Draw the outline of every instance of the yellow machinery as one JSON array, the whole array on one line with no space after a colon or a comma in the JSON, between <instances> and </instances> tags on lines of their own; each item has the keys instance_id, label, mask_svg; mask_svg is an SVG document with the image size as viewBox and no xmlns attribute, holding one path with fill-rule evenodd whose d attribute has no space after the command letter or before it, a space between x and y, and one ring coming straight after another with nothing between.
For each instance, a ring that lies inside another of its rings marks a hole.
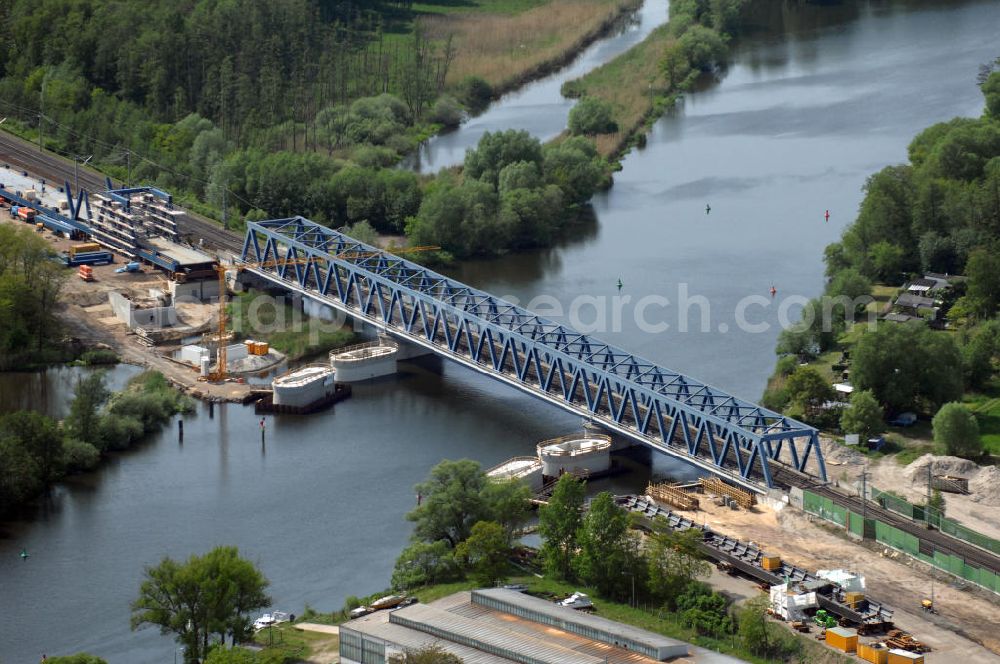
<instances>
[{"instance_id":1,"label":"yellow machinery","mask_svg":"<svg viewBox=\"0 0 1000 664\"><path fill-rule=\"evenodd\" d=\"M217 363L215 371L209 374L208 380L212 382L223 382L228 379L227 365L226 326L226 313L225 309L227 288L225 278L227 267L221 264L216 264L215 269L218 276L219 288L218 331L217 341L218 345ZM386 253L412 253L439 250L439 246L421 246L409 248L399 248L393 246L385 250L360 252L356 251L348 251L335 255L336 258L353 259L370 257ZM305 264L309 262L320 262L321 258L290 260L279 258L261 262L241 263L228 267L238 272L247 269L276 267L286 265Z\"/></svg>"}]
</instances>

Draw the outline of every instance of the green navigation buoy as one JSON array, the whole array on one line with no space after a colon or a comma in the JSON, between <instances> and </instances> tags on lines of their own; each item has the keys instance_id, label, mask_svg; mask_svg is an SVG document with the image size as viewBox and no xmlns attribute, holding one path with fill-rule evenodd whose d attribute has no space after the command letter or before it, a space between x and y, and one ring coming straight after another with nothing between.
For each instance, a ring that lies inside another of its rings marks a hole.
<instances>
[{"instance_id":1,"label":"green navigation buoy","mask_svg":"<svg viewBox=\"0 0 1000 664\"><path fill-rule=\"evenodd\" d=\"M23 547L20 553L20 556L22 560L27 560L29 556L29 555L25 548L24 550Z\"/></svg>"},{"instance_id":2,"label":"green navigation buoy","mask_svg":"<svg viewBox=\"0 0 1000 664\"><path fill-rule=\"evenodd\" d=\"M617 287L619 291L622 289L623 285L623 283L621 279L619 278L617 282Z\"/></svg>"},{"instance_id":3,"label":"green navigation buoy","mask_svg":"<svg viewBox=\"0 0 1000 664\"><path fill-rule=\"evenodd\" d=\"M708 214L712 211L711 210L710 204L706 204L706 210L705 208L706 214Z\"/></svg>"}]
</instances>

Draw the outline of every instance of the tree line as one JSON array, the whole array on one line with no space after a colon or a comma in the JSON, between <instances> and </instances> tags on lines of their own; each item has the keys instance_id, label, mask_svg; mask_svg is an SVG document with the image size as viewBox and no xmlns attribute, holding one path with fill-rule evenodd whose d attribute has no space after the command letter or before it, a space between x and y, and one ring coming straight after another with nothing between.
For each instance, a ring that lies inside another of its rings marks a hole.
<instances>
[{"instance_id":1,"label":"tree line","mask_svg":"<svg viewBox=\"0 0 1000 664\"><path fill-rule=\"evenodd\" d=\"M97 466L102 456L112 451L125 449L166 423L172 415L193 409L192 401L169 386L162 374L150 371L134 376L123 391L114 394L107 389L105 372L98 370L78 379L69 415L61 422L32 411L18 411L0 416L0 515L9 515L40 496L53 484L69 474L89 470Z\"/></svg>"},{"instance_id":2,"label":"tree line","mask_svg":"<svg viewBox=\"0 0 1000 664\"><path fill-rule=\"evenodd\" d=\"M984 67L979 80L987 107L979 118L958 118L929 127L916 136L909 146L909 163L887 167L868 178L858 217L825 252L827 282L824 295L807 303L801 322L781 332L777 345L778 363L763 402L815 425L868 435L884 431L883 415L911 411L928 414L946 411L934 431L947 452L976 456L983 446L966 443L972 437L936 431L971 431L976 419L958 403L966 392L988 389L994 380L1000 356L1000 94L1000 60ZM874 284L896 286L930 272L950 275L951 288L941 296L940 319L951 331L933 330L922 321L903 323L879 321L873 330L851 323L871 306ZM824 407L836 397L828 379L813 367L800 365L841 347L850 350L850 378L855 391L844 411Z\"/></svg>"},{"instance_id":3,"label":"tree line","mask_svg":"<svg viewBox=\"0 0 1000 664\"><path fill-rule=\"evenodd\" d=\"M546 578L584 584L605 599L638 607L641 602L676 615L678 622L708 643L740 643L743 650L760 656L781 658L795 654L800 647L793 638L784 638L765 620L766 604L756 600L740 608L702 581L711 573L702 548L702 530L695 528L676 532L660 519L646 524L616 504L611 493L603 492L586 501L586 482L566 473L558 480L547 503L539 508L540 560ZM421 504L406 516L414 523L412 543L399 554L392 577L392 588L404 592L468 577L484 587L504 583L516 570L512 560L518 559L516 539L529 514L531 492L521 480L499 481L487 477L476 461L444 461L433 468L428 479L416 487Z\"/></svg>"}]
</instances>

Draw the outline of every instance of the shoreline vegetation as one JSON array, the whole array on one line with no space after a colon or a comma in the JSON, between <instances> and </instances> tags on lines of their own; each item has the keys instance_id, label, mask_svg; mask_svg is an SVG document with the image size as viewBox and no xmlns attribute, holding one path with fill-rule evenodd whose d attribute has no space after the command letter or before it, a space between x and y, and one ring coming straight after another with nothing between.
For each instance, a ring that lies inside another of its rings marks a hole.
<instances>
[{"instance_id":1,"label":"shoreline vegetation","mask_svg":"<svg viewBox=\"0 0 1000 664\"><path fill-rule=\"evenodd\" d=\"M703 77L710 76L727 63L729 42L739 34L743 26L743 18L752 8L753 0L727 0L711 3L704 0L676 0L670 3L668 21L631 49L581 77L565 83L562 90L563 96L585 100L597 100L603 105L611 121L603 128L599 126L584 127L582 132L573 132L571 112L571 133L583 133L593 138L600 154L611 161L619 161L635 144L642 145L653 122L668 110Z\"/></svg>"},{"instance_id":2,"label":"shoreline vegetation","mask_svg":"<svg viewBox=\"0 0 1000 664\"><path fill-rule=\"evenodd\" d=\"M985 99L985 111L977 118L960 117L928 127L914 137L908 148L908 163L886 167L868 178L857 217L843 232L840 241L825 247L826 283L823 296L806 303L801 322L781 332L775 349L779 359L760 403L825 430L836 438L856 432L862 441L890 430L890 423L903 413L914 417L885 435L886 443L868 454L893 454L903 464L928 451L994 464L1000 456L1000 161L1000 58L980 68L978 83ZM849 403L837 403L833 384L848 381L853 389ZM867 322L870 316L878 320L873 330Z\"/></svg>"},{"instance_id":3,"label":"shoreline vegetation","mask_svg":"<svg viewBox=\"0 0 1000 664\"><path fill-rule=\"evenodd\" d=\"M68 416L60 422L32 411L17 411L0 417L0 518L10 517L48 492L53 484L70 475L94 470L111 453L129 449L160 429L176 414L193 412L194 400L171 386L161 372L145 371L131 378L125 388L118 392L110 392L106 386L105 371L97 370L79 378Z\"/></svg>"}]
</instances>

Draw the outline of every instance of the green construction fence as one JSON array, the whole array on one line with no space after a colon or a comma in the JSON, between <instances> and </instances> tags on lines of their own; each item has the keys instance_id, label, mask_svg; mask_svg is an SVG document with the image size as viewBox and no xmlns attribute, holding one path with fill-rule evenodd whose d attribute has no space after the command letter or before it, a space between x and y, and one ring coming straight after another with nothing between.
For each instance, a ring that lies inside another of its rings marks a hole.
<instances>
[{"instance_id":1,"label":"green construction fence","mask_svg":"<svg viewBox=\"0 0 1000 664\"><path fill-rule=\"evenodd\" d=\"M923 505L914 505L898 496L872 488L871 492L872 500L876 502L885 508L916 521L928 523L938 528L941 532L976 545L1000 556L1000 541L996 540L964 526L953 520L946 517L938 511Z\"/></svg>"},{"instance_id":2,"label":"green construction fence","mask_svg":"<svg viewBox=\"0 0 1000 664\"><path fill-rule=\"evenodd\" d=\"M803 490L803 508L807 512L844 527L852 533L866 539L872 539L884 545L894 548L937 568L994 592L1000 593L1000 577L989 570L981 569L969 565L961 558L934 550L932 556L920 552L919 539L915 536L882 522L834 505L831 499ZM893 499L890 503L897 505L898 497L883 493ZM951 520L941 518L941 524L954 524ZM980 537L985 537L959 525L962 529ZM911 515L916 511L923 517L923 509L909 511ZM985 539L996 544L996 540Z\"/></svg>"}]
</instances>

